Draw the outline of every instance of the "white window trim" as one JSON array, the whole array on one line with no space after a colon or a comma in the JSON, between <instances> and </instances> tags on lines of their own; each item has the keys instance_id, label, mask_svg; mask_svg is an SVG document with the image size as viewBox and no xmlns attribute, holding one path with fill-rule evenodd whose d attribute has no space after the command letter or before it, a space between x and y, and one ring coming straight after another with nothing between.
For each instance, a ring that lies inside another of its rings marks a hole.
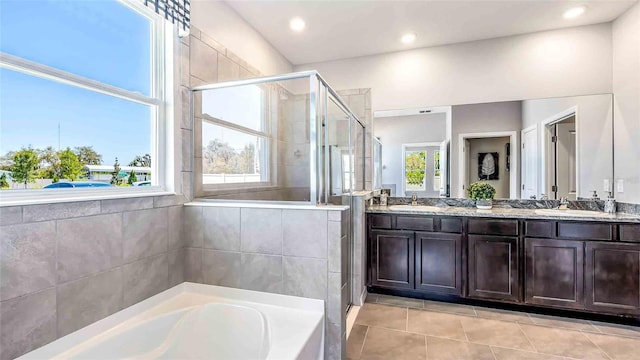
<instances>
[{"instance_id":1,"label":"white window trim","mask_svg":"<svg viewBox=\"0 0 640 360\"><path fill-rule=\"evenodd\" d=\"M150 97L131 91L11 55L0 52L0 67L119 98L150 106L152 114L156 116L151 131L151 146L153 186L140 187L69 189L40 189L6 190L0 191L0 207L49 203L167 195L174 194L174 150L173 139L175 133L173 129L174 119L174 58L175 36L170 36L177 31L174 26L141 3L134 0L118 0L124 5L150 20L152 48L151 61L152 78Z\"/></svg>"},{"instance_id":2,"label":"white window trim","mask_svg":"<svg viewBox=\"0 0 640 360\"><path fill-rule=\"evenodd\" d=\"M272 170L273 165L270 160L274 149L273 134L271 126L270 111L271 107L270 100L271 94L269 88L260 87L263 92L263 96L262 100L264 111L262 114L262 123L263 131L256 130L228 121L217 118L208 114L204 114L200 115L200 121L218 126L245 134L263 138L267 147L265 151L261 156L260 162L263 166L260 171L265 171L264 177L268 180L256 182L231 183L221 184L203 184L204 168L199 175L199 181L202 185L202 189L205 195L215 195L227 193L234 190L259 189L263 190L272 189L276 189L275 171ZM202 136L200 139L195 139L195 141L200 147L204 147ZM202 159L205 159L203 154Z\"/></svg>"}]
</instances>

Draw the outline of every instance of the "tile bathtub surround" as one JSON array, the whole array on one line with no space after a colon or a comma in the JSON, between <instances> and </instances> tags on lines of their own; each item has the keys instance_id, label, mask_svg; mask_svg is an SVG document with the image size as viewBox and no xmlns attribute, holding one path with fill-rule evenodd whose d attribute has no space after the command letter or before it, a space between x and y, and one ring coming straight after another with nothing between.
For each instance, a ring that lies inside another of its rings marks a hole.
<instances>
[{"instance_id":1,"label":"tile bathtub surround","mask_svg":"<svg viewBox=\"0 0 640 360\"><path fill-rule=\"evenodd\" d=\"M382 295L370 294L365 305L361 308L347 343L347 358L352 360L363 359L414 359L433 360L444 359L467 360L539 360L584 359L636 359L640 340L640 327L603 323L519 312Z\"/></svg>"},{"instance_id":2,"label":"tile bathtub surround","mask_svg":"<svg viewBox=\"0 0 640 360\"><path fill-rule=\"evenodd\" d=\"M326 301L327 330L325 348L328 359L341 359L346 347L346 323L345 312L348 286L346 253L347 249L348 210L341 211L318 208L304 209L257 208L202 205L192 203L185 206L184 234L187 241L185 261L185 280L195 282L318 299Z\"/></svg>"},{"instance_id":3,"label":"tile bathtub surround","mask_svg":"<svg viewBox=\"0 0 640 360\"><path fill-rule=\"evenodd\" d=\"M186 254L181 233L183 220L183 196L177 195L38 205L0 207L0 330L0 359L12 359L168 288L184 281Z\"/></svg>"}]
</instances>

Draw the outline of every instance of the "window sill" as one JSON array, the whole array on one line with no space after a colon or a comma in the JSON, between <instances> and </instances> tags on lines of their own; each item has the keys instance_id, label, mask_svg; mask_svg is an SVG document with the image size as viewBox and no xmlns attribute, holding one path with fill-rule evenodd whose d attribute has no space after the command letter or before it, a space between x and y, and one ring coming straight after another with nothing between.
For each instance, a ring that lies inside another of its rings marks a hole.
<instances>
[{"instance_id":1,"label":"window sill","mask_svg":"<svg viewBox=\"0 0 640 360\"><path fill-rule=\"evenodd\" d=\"M0 194L0 207L31 205L60 203L99 200L122 199L144 197L174 195L178 194L157 187L153 187L146 189L117 189L109 190L79 189L51 190L35 190L25 191L20 194L16 193L8 194L5 193L20 190L3 190Z\"/></svg>"}]
</instances>

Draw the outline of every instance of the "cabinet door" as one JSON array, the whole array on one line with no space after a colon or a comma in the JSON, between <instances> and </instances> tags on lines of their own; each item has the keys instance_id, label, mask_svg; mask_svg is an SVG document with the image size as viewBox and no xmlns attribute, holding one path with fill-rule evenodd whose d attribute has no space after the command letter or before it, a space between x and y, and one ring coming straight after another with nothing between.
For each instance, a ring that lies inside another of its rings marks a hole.
<instances>
[{"instance_id":1,"label":"cabinet door","mask_svg":"<svg viewBox=\"0 0 640 360\"><path fill-rule=\"evenodd\" d=\"M640 314L640 244L634 244L591 242L586 242L585 280L585 297L587 309L603 312L622 314Z\"/></svg>"},{"instance_id":2,"label":"cabinet door","mask_svg":"<svg viewBox=\"0 0 640 360\"><path fill-rule=\"evenodd\" d=\"M584 241L578 241L525 238L525 279L526 285L525 302L531 304L569 308L584 309L583 287L584 271L583 263L584 255Z\"/></svg>"},{"instance_id":3,"label":"cabinet door","mask_svg":"<svg viewBox=\"0 0 640 360\"><path fill-rule=\"evenodd\" d=\"M477 235L468 235L468 249L469 297L519 302L520 295L518 267L518 237L512 237Z\"/></svg>"},{"instance_id":4,"label":"cabinet door","mask_svg":"<svg viewBox=\"0 0 640 360\"><path fill-rule=\"evenodd\" d=\"M461 254L462 235L457 234L417 232L415 235L416 243L415 265L416 289L429 292L462 295Z\"/></svg>"},{"instance_id":5,"label":"cabinet door","mask_svg":"<svg viewBox=\"0 0 640 360\"><path fill-rule=\"evenodd\" d=\"M405 289L414 289L414 258L415 254L414 233L410 231L384 231L372 230L370 234L371 265L372 285L386 288Z\"/></svg>"}]
</instances>

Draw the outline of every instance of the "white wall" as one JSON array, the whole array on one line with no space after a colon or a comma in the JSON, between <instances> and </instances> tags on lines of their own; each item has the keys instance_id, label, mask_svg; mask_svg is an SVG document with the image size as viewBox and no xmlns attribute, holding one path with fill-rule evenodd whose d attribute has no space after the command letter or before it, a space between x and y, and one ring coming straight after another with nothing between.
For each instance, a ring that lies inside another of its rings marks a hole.
<instances>
[{"instance_id":1,"label":"white wall","mask_svg":"<svg viewBox=\"0 0 640 360\"><path fill-rule=\"evenodd\" d=\"M452 115L451 164L451 191L452 197L464 197L459 182L459 135L465 133L474 133L515 131L520 132L522 123L521 101L506 102L452 106ZM512 151L511 160L512 171L519 172L519 168L515 166L515 148L516 144L511 144ZM519 174L517 174L517 184L519 184Z\"/></svg>"},{"instance_id":2,"label":"white wall","mask_svg":"<svg viewBox=\"0 0 640 360\"><path fill-rule=\"evenodd\" d=\"M490 102L612 92L612 45L611 24L607 23L487 40L412 50L387 54L296 66L295 71L317 69L334 88L372 88L372 110L395 109L424 106L449 105Z\"/></svg>"},{"instance_id":3,"label":"white wall","mask_svg":"<svg viewBox=\"0 0 640 360\"><path fill-rule=\"evenodd\" d=\"M293 68L292 64L281 54L259 33L245 21L230 7L224 1L206 0L196 0L191 3L192 24L200 29L254 67L265 75L272 75L292 72Z\"/></svg>"},{"instance_id":4,"label":"white wall","mask_svg":"<svg viewBox=\"0 0 640 360\"><path fill-rule=\"evenodd\" d=\"M638 3L615 21L613 25L613 82L615 121L615 179L624 179L624 193L616 193L617 201L640 203L640 73L640 3Z\"/></svg>"},{"instance_id":5,"label":"white wall","mask_svg":"<svg viewBox=\"0 0 640 360\"><path fill-rule=\"evenodd\" d=\"M437 113L433 114L409 116L374 118L374 137L380 137L382 145L382 184L396 184L396 191L400 192L402 188L403 175L402 172L402 163L403 159L402 150L402 144L415 143L425 143L434 142L439 143L445 140L446 136L446 113ZM438 196L437 191L434 196Z\"/></svg>"},{"instance_id":6,"label":"white wall","mask_svg":"<svg viewBox=\"0 0 640 360\"><path fill-rule=\"evenodd\" d=\"M536 123L540 124L546 120L573 107L577 108L576 116L577 128L578 196L586 198L591 197L592 191L596 190L601 198L605 197L603 190L605 178L611 181L613 174L613 120L612 97L611 93L598 95L530 100L522 101L522 127L526 128ZM541 155L539 161L538 186L539 192L549 195L547 189L542 186L543 182L542 170L544 163ZM544 126L538 126L539 138L542 142ZM539 146L540 151L549 150Z\"/></svg>"}]
</instances>

